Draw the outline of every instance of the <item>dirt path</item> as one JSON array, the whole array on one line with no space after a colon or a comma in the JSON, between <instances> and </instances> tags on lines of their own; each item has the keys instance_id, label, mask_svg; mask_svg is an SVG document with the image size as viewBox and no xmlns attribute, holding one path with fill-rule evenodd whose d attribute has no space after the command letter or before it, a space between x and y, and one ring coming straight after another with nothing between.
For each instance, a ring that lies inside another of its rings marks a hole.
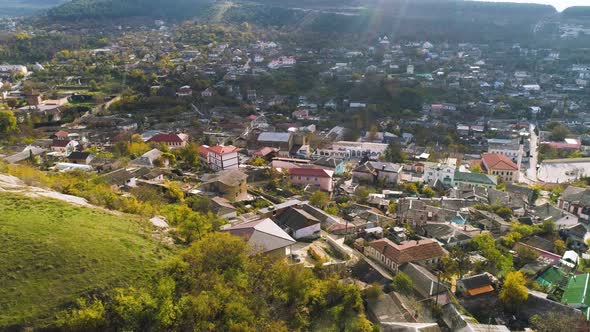
<instances>
[{"instance_id":1,"label":"dirt path","mask_svg":"<svg viewBox=\"0 0 590 332\"><path fill-rule=\"evenodd\" d=\"M88 203L86 199L71 195L64 194L54 191L38 187L30 186L26 184L20 179L10 175L0 174L0 192L18 193L29 197L38 198L48 198L55 199L79 206L103 210L116 215L120 215L120 212L106 209Z\"/></svg>"}]
</instances>

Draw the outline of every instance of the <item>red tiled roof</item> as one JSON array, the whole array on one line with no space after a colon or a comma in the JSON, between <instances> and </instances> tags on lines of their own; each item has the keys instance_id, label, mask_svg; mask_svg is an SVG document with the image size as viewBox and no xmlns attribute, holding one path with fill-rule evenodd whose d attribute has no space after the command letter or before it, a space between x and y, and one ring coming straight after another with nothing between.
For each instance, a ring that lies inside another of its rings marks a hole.
<instances>
[{"instance_id":1,"label":"red tiled roof","mask_svg":"<svg viewBox=\"0 0 590 332\"><path fill-rule=\"evenodd\" d=\"M513 171L518 170L517 165L509 158L502 154L484 153L482 156L482 160L486 168L496 170L504 170Z\"/></svg>"},{"instance_id":2,"label":"red tiled roof","mask_svg":"<svg viewBox=\"0 0 590 332\"><path fill-rule=\"evenodd\" d=\"M224 155L226 154L235 152L239 150L240 149L232 145L226 146L216 145L218 146L209 147L209 151L213 152L219 155Z\"/></svg>"},{"instance_id":3,"label":"red tiled roof","mask_svg":"<svg viewBox=\"0 0 590 332\"><path fill-rule=\"evenodd\" d=\"M307 176L322 177L326 177L330 178L331 176L324 169L318 168L292 168L290 169L289 170L289 175L298 176Z\"/></svg>"},{"instance_id":4,"label":"red tiled roof","mask_svg":"<svg viewBox=\"0 0 590 332\"><path fill-rule=\"evenodd\" d=\"M209 148L210 147L206 145L202 145L198 147L198 153L202 156L206 157L208 154Z\"/></svg>"},{"instance_id":5,"label":"red tiled roof","mask_svg":"<svg viewBox=\"0 0 590 332\"><path fill-rule=\"evenodd\" d=\"M409 241L403 244L398 245L386 238L371 242L369 245L397 264L400 265L405 263L424 260L442 257L444 255L444 251L438 243L432 240L428 239L416 241Z\"/></svg>"},{"instance_id":6,"label":"red tiled roof","mask_svg":"<svg viewBox=\"0 0 590 332\"><path fill-rule=\"evenodd\" d=\"M68 133L62 130L61 130L55 133L56 138L57 137L68 137Z\"/></svg>"},{"instance_id":7,"label":"red tiled roof","mask_svg":"<svg viewBox=\"0 0 590 332\"><path fill-rule=\"evenodd\" d=\"M180 143L184 141L177 135L172 133L158 133L149 139L148 142L152 142L161 143L161 142L165 143L172 142L176 142Z\"/></svg>"}]
</instances>

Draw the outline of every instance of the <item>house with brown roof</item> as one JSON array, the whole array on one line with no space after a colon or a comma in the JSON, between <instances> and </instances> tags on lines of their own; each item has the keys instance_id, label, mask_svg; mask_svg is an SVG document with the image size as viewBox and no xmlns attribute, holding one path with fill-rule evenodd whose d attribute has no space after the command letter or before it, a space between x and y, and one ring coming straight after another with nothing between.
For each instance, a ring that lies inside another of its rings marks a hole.
<instances>
[{"instance_id":1,"label":"house with brown roof","mask_svg":"<svg viewBox=\"0 0 590 332\"><path fill-rule=\"evenodd\" d=\"M481 274L464 278L457 281L457 292L465 296L470 297L489 293L494 291L494 286L492 281L489 275L484 273L485 274Z\"/></svg>"},{"instance_id":2,"label":"house with brown roof","mask_svg":"<svg viewBox=\"0 0 590 332\"><path fill-rule=\"evenodd\" d=\"M333 171L317 168L310 168L297 167L289 169L289 178L292 184L304 186L311 186L323 191L332 192L334 187L333 180Z\"/></svg>"},{"instance_id":3,"label":"house with brown roof","mask_svg":"<svg viewBox=\"0 0 590 332\"><path fill-rule=\"evenodd\" d=\"M53 136L54 139L60 140L64 140L68 139L68 137L69 133L62 130L58 130Z\"/></svg>"},{"instance_id":4,"label":"house with brown roof","mask_svg":"<svg viewBox=\"0 0 590 332\"><path fill-rule=\"evenodd\" d=\"M488 175L494 175L501 179L505 182L518 182L519 178L519 168L511 159L506 156L502 154L484 153L482 156L482 168L486 171Z\"/></svg>"},{"instance_id":5,"label":"house with brown roof","mask_svg":"<svg viewBox=\"0 0 590 332\"><path fill-rule=\"evenodd\" d=\"M170 149L177 149L184 148L188 141L188 135L184 134L164 133L158 133L153 136L146 141L149 143L164 144Z\"/></svg>"},{"instance_id":6,"label":"house with brown roof","mask_svg":"<svg viewBox=\"0 0 590 332\"><path fill-rule=\"evenodd\" d=\"M226 198L230 202L242 201L248 198L247 187L247 175L239 170L236 169L232 170L227 170L214 174L208 174L203 177L204 182L201 187L201 190L219 196Z\"/></svg>"},{"instance_id":7,"label":"house with brown roof","mask_svg":"<svg viewBox=\"0 0 590 332\"><path fill-rule=\"evenodd\" d=\"M370 242L365 252L368 256L378 261L392 271L397 272L400 266L407 263L413 263L427 267L431 267L439 264L442 257L445 253L444 249L436 241L429 239L414 240L405 242L399 245L386 238Z\"/></svg>"},{"instance_id":8,"label":"house with brown roof","mask_svg":"<svg viewBox=\"0 0 590 332\"><path fill-rule=\"evenodd\" d=\"M270 147L263 147L253 152L252 155L254 157L258 157L266 159L268 161L277 156L279 149Z\"/></svg>"}]
</instances>

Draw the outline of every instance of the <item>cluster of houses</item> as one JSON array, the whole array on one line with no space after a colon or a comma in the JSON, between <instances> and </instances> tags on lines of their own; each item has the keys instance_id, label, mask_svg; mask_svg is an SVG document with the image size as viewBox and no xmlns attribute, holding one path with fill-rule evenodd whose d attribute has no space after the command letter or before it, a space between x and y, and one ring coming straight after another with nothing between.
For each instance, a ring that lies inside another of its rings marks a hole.
<instances>
[{"instance_id":1,"label":"cluster of houses","mask_svg":"<svg viewBox=\"0 0 590 332\"><path fill-rule=\"evenodd\" d=\"M199 50L183 45L172 72L157 72L162 78L172 75L223 78L208 86L150 86L150 93L191 104L165 125L159 112L145 112L143 124L130 116L86 114L71 123L46 127L47 138L5 148L0 158L10 164L33 163L58 171L97 172L108 184L124 192L143 185L166 191L169 181L177 181L185 195L209 197L212 212L228 221L222 230L243 238L250 246L251 252L287 258L294 263L312 264L317 251L330 258L327 264L344 265L360 260L387 280L400 271L411 278L417 299L442 305L442 319L451 331L509 331L504 324L478 324L460 311L457 303L470 308L477 299L484 303L501 288L499 278L489 273L467 273L451 284L441 281L441 260L455 248L465 248L475 236L489 233L497 240L513 231L513 220L535 227L551 220L568 249L562 253L552 239L535 236L516 241L512 251L524 247L538 254L538 259L522 267L529 278L545 288L545 293L530 291L531 308L547 308L570 315L590 315L589 275L575 272L587 260L590 212L590 189L568 186L553 203L548 193L541 198L528 184L567 184L590 175L590 158L585 158L590 142L588 135L570 135L554 141L550 132L540 130L552 115L586 116L580 110L588 105L578 95L568 99L565 93L585 88L590 66L576 65L560 76L496 69L485 60L496 57L484 45L419 42L396 44L384 35L374 46L361 49L326 50L316 61L325 67L318 80L352 82L376 77L405 84L417 83L428 88L473 90L484 96L480 102L454 103L444 99L416 108L413 119L402 119L391 128L391 119L376 119L377 128L355 134L343 124L326 126L330 114L344 113L352 116L369 111L372 101L340 97L284 96L254 88L240 89L240 79L245 76L258 77L293 68L303 56L312 56L314 51L286 48L273 41L260 41L245 47L233 47L228 43L216 43ZM369 315L386 330L440 331L436 322L419 315L399 296L394 293L368 302ZM33 114L48 123L61 121L62 110L75 96L44 100L39 93L17 94L12 97L26 100L26 106L13 110L21 124ZM93 51L94 56L125 54L132 62L127 69L144 69L150 73L160 55L171 52L145 36L142 59L131 56L118 46ZM139 136L150 150L127 161L99 156L99 152L115 151L118 142L129 142ZM464 148L461 153L439 145L420 142L416 128L428 130L433 136L444 129ZM175 168L169 155L206 140L196 150L199 167L185 171ZM515 45L508 51L514 56L544 57L549 64L556 59L551 50L531 50ZM340 211L332 213L309 202L314 192L322 191ZM539 155L542 146L577 156L573 158L540 160ZM495 120L495 113L519 112L536 121ZM499 95L536 101L517 111ZM250 111L243 113L241 107L211 104L219 97L236 99ZM28 72L19 66L0 66L0 76ZM274 173L289 185L266 191ZM478 252L469 252L469 260L481 263L487 260ZM397 149L406 157L392 162L390 149ZM586 124L562 121L573 132ZM370 189L367 197L355 198L362 187ZM404 184L419 184L422 189L410 192ZM285 115L274 114L272 110L282 107L288 110ZM504 214L481 206L505 208ZM444 69L426 72L424 68L439 67ZM319 250L326 242L330 249Z\"/></svg>"}]
</instances>

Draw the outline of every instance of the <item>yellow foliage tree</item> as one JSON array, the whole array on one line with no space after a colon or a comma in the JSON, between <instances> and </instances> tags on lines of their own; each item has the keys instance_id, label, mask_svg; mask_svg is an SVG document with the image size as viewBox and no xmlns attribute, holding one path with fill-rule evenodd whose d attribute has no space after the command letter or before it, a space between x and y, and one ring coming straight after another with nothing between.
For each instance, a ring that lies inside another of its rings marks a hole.
<instances>
[{"instance_id":1,"label":"yellow foliage tree","mask_svg":"<svg viewBox=\"0 0 590 332\"><path fill-rule=\"evenodd\" d=\"M499 295L500 299L506 306L514 308L523 303L528 299L528 290L526 286L526 280L522 272L512 271L514 272L509 272L506 276L503 287Z\"/></svg>"}]
</instances>

